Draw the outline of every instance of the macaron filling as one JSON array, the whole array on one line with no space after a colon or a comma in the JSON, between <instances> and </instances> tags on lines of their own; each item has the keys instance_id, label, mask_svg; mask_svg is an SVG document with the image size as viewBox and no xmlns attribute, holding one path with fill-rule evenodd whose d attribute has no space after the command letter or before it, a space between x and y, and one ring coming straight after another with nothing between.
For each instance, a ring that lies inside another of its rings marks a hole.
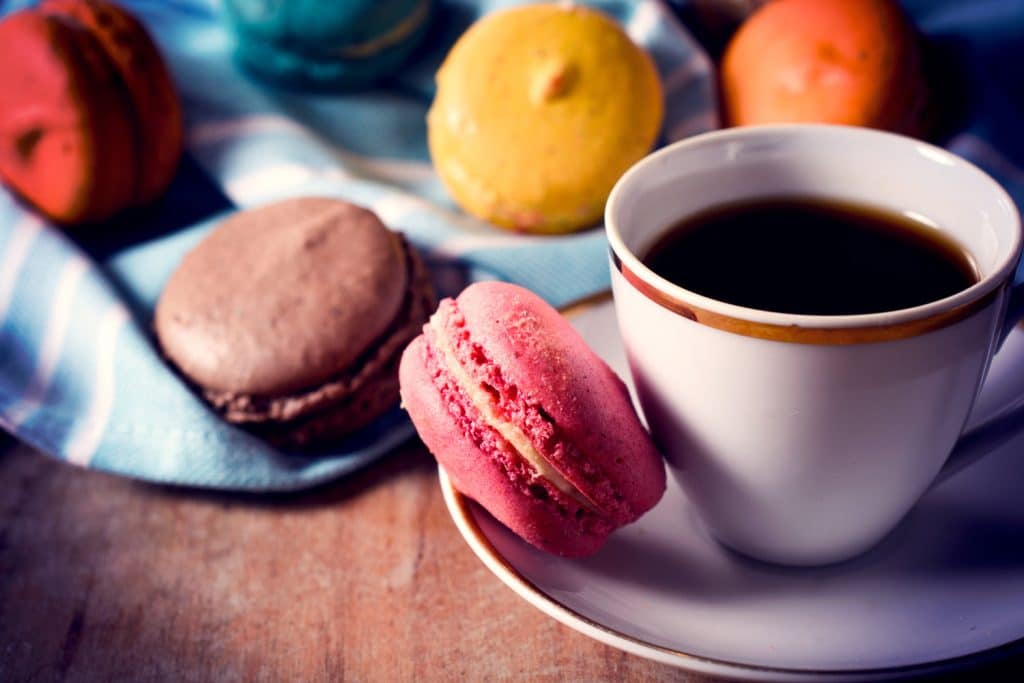
<instances>
[{"instance_id":1,"label":"macaron filling","mask_svg":"<svg viewBox=\"0 0 1024 683\"><path fill-rule=\"evenodd\" d=\"M443 365L479 414L486 426L498 433L538 474L562 492L572 497L587 509L594 510L594 505L553 467L535 448L525 433L514 424L499 415L494 402L494 394L483 385L473 379L467 370L462 366L446 336L438 315L434 315L428 324L433 329L432 341Z\"/></svg>"},{"instance_id":2,"label":"macaron filling","mask_svg":"<svg viewBox=\"0 0 1024 683\"><path fill-rule=\"evenodd\" d=\"M477 419L525 466L526 488L536 482L543 482L555 495L551 497L563 507L575 507L581 511L575 517L599 518L603 525L620 525L636 519L638 515L615 489L608 477L563 434L555 422L537 401L505 377L480 344L474 342L455 301L444 300L426 327L426 347L439 369L439 388L444 394L446 383L456 387L460 397L465 397ZM514 481L518 475L517 468L506 465L506 473ZM459 400L446 397L446 403L450 408ZM541 492L530 489L533 496Z\"/></svg>"},{"instance_id":3,"label":"macaron filling","mask_svg":"<svg viewBox=\"0 0 1024 683\"><path fill-rule=\"evenodd\" d=\"M425 365L433 381L441 402L457 428L489 462L498 467L513 487L535 504L576 525L584 534L603 537L612 532L616 526L592 507L582 505L578 498L566 494L545 478L500 434L488 425L447 368L433 344L433 331L427 326L424 336L426 342L423 347Z\"/></svg>"},{"instance_id":4,"label":"macaron filling","mask_svg":"<svg viewBox=\"0 0 1024 683\"><path fill-rule=\"evenodd\" d=\"M399 45L415 32L429 18L431 6L431 0L421 0L406 17L402 18L398 23L379 36L357 43L348 44L327 52L327 56L338 56L348 59L364 59L373 57L383 50Z\"/></svg>"}]
</instances>

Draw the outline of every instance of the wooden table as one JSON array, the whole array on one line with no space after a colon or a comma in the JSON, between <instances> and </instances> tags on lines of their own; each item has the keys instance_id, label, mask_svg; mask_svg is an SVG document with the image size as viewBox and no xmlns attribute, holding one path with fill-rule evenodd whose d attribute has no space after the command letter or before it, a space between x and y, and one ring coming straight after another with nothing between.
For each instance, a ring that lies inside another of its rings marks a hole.
<instances>
[{"instance_id":1,"label":"wooden table","mask_svg":"<svg viewBox=\"0 0 1024 683\"><path fill-rule=\"evenodd\" d=\"M485 569L458 534L444 507L432 458L415 441L358 474L308 493L284 496L229 495L153 486L67 466L20 446L0 445L0 681L40 680L131 681L301 681L566 680L711 681L620 652L564 627L521 600ZM1003 673L1021 666L1020 658L977 673Z\"/></svg>"},{"instance_id":2,"label":"wooden table","mask_svg":"<svg viewBox=\"0 0 1024 683\"><path fill-rule=\"evenodd\" d=\"M305 494L282 496L230 495L157 487L63 465L20 445L0 455L0 681L71 679L75 680L368 681L543 679L594 680L703 680L607 647L564 627L521 600L486 569L460 537L443 504L433 459L415 442L354 476Z\"/></svg>"}]
</instances>

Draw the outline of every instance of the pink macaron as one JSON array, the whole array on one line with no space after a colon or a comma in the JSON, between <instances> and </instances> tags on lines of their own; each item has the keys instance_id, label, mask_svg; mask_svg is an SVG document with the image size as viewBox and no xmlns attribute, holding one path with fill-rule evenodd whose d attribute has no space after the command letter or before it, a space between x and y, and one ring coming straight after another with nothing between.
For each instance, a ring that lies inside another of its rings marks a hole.
<instances>
[{"instance_id":1,"label":"pink macaron","mask_svg":"<svg viewBox=\"0 0 1024 683\"><path fill-rule=\"evenodd\" d=\"M401 398L421 437L459 491L478 502L507 527L538 548L566 557L583 557L597 552L612 531L639 518L659 501L666 487L664 463L632 408L626 387L556 310L530 291L510 284L489 282L471 285L454 300L445 298L423 331L405 350L400 365Z\"/></svg>"}]
</instances>

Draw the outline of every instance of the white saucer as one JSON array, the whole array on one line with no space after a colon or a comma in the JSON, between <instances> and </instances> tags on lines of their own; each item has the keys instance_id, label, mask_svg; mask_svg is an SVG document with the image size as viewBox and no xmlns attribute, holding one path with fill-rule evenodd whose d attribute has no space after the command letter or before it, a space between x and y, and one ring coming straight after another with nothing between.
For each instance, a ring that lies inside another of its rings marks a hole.
<instances>
[{"instance_id":1,"label":"white saucer","mask_svg":"<svg viewBox=\"0 0 1024 683\"><path fill-rule=\"evenodd\" d=\"M477 505L456 492L441 471L443 496L460 532L485 565L524 599L554 618L604 643L648 658L698 672L760 680L883 678L965 666L1024 649L1024 431L1024 414L1019 409L1002 421L1005 428L972 445L990 450L986 457L930 491L893 533L872 551L847 563L816 569L790 569L757 563L727 551L708 536L686 498L671 478L663 500L638 522L615 533L598 555L583 561L566 560L538 551L513 535ZM996 358L977 408L978 419L989 418L1024 395L1024 333L1018 328ZM573 313L570 319L587 341L625 378L626 366L610 299Z\"/></svg>"}]
</instances>

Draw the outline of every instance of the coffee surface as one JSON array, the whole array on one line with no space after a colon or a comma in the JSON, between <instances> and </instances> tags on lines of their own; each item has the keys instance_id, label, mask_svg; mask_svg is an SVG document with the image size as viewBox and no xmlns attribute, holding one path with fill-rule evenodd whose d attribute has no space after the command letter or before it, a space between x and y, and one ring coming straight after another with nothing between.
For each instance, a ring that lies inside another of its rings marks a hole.
<instances>
[{"instance_id":1,"label":"coffee surface","mask_svg":"<svg viewBox=\"0 0 1024 683\"><path fill-rule=\"evenodd\" d=\"M939 300L963 290L979 280L971 257L955 241L919 220L869 206L828 200L798 198L772 198L721 205L687 218L667 229L641 260L662 277L686 289L720 301L766 311L813 315L854 315L899 310Z\"/></svg>"}]
</instances>

